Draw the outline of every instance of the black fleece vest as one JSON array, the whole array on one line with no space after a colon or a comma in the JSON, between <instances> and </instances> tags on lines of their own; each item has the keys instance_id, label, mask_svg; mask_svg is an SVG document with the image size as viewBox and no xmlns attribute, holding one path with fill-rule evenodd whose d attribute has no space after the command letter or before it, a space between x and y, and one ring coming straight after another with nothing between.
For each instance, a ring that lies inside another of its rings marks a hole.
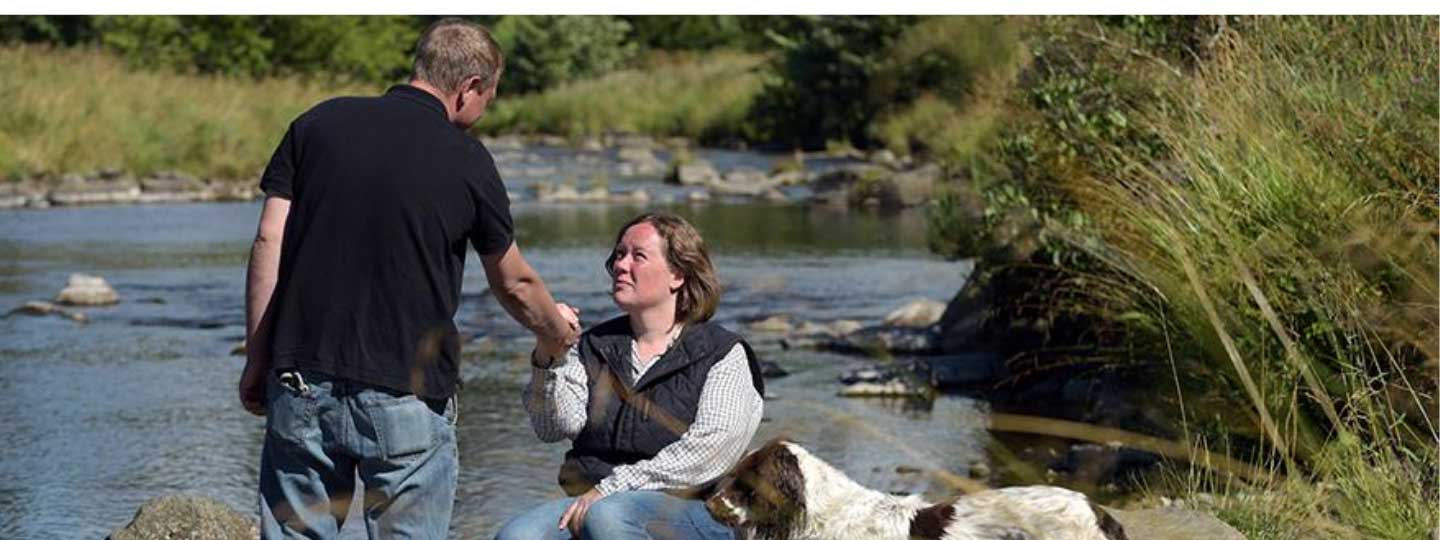
<instances>
[{"instance_id":1,"label":"black fleece vest","mask_svg":"<svg viewBox=\"0 0 1440 540\"><path fill-rule=\"evenodd\" d=\"M615 466L633 463L654 457L663 448L679 440L695 419L701 394L710 371L738 342L745 348L754 387L763 396L763 384L756 354L740 336L710 322L695 323L685 327L673 346L658 359L633 386L626 384L633 338L627 316L623 316L598 325L581 337L578 354L587 374L589 394L587 422L568 453L559 475L559 484L569 496L578 496L608 477Z\"/></svg>"}]
</instances>

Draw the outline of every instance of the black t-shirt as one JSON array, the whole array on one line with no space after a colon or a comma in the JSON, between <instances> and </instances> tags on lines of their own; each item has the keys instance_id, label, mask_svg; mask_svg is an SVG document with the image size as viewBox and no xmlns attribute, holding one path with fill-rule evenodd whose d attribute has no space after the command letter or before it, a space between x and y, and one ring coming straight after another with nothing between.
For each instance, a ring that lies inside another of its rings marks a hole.
<instances>
[{"instance_id":1,"label":"black t-shirt","mask_svg":"<svg viewBox=\"0 0 1440 540\"><path fill-rule=\"evenodd\" d=\"M380 97L340 97L318 104L291 123L259 183L266 194L292 200L283 240L278 280L272 302L272 349L274 369L299 368L435 400L453 396L458 383L459 342L454 317L459 301L467 244L483 255L504 253L514 240L508 197L490 154L478 140L448 122L442 101L417 88L400 84Z\"/></svg>"}]
</instances>

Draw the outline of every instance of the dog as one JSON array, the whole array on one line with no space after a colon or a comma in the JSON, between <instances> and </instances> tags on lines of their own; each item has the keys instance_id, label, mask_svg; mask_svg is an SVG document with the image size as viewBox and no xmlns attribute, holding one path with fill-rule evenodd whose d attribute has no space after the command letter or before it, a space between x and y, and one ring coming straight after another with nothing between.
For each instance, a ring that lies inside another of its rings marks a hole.
<instances>
[{"instance_id":1,"label":"dog","mask_svg":"<svg viewBox=\"0 0 1440 540\"><path fill-rule=\"evenodd\" d=\"M895 496L865 488L796 443L777 438L744 458L730 472L720 478L704 504L715 520L738 530L747 539L766 540L1128 540L1118 521L1079 492L1048 486L1019 487L989 490L933 505L916 496Z\"/></svg>"}]
</instances>

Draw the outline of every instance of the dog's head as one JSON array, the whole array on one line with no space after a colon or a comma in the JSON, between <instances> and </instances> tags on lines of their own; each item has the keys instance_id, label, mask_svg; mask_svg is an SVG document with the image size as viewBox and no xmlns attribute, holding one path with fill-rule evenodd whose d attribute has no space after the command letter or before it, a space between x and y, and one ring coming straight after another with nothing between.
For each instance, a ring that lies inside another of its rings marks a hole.
<instances>
[{"instance_id":1,"label":"dog's head","mask_svg":"<svg viewBox=\"0 0 1440 540\"><path fill-rule=\"evenodd\" d=\"M721 478L715 492L706 502L707 509L716 520L728 526L759 531L778 531L788 529L805 511L805 482L799 461L806 451L788 440L774 439L741 460L732 471Z\"/></svg>"}]
</instances>

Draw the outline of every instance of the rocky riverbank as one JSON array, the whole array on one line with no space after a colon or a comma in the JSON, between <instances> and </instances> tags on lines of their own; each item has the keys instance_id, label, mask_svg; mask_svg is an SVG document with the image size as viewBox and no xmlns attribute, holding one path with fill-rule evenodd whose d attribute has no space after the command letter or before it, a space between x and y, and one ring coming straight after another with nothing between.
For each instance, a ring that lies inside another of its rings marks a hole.
<instances>
[{"instance_id":1,"label":"rocky riverbank","mask_svg":"<svg viewBox=\"0 0 1440 540\"><path fill-rule=\"evenodd\" d=\"M854 151L820 154L789 153L768 171L746 166L720 167L700 157L685 139L657 139L641 136L588 137L574 140L553 136L506 136L484 139L505 177L525 166L528 174L552 177L510 192L512 200L545 203L644 204L658 199L638 181L625 188L612 187L605 172L588 179L563 178L558 169L547 169L539 149L563 148L575 152L577 160L591 164L612 164L616 176L632 179L663 179L666 185L684 189L673 202L701 203L724 199L745 199L839 207L905 208L927 204L947 176L938 166L897 159L888 150L865 154ZM12 209L111 204L143 204L256 200L260 197L257 176L246 178L203 178L183 172L165 171L141 175L114 168L91 171L41 175L0 184L0 209ZM807 170L806 159L845 160L843 165L822 170Z\"/></svg>"}]
</instances>

